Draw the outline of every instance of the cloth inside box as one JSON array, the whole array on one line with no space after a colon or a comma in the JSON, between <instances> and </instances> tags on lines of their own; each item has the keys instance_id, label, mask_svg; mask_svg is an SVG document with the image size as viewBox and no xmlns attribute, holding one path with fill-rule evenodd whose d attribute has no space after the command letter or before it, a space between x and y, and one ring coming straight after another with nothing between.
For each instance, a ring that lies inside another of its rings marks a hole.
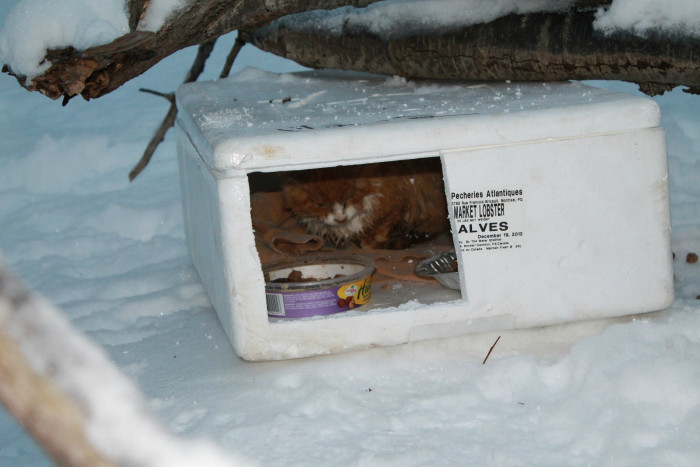
<instances>
[{"instance_id":1,"label":"cloth inside box","mask_svg":"<svg viewBox=\"0 0 700 467\"><path fill-rule=\"evenodd\" d=\"M325 244L322 238L306 233L302 226L298 225L288 210L284 208L281 192L256 192L251 195L251 214L257 250L263 267L274 261L294 258L313 253L341 253L345 255L361 255L369 257L375 261L377 269L373 279L374 284L398 280L405 281L436 281L431 278L418 277L414 272L415 265L421 260L454 249L450 235L442 235L434 239L417 244L407 249L400 250L378 249L365 249L352 245L336 248Z\"/></svg>"}]
</instances>

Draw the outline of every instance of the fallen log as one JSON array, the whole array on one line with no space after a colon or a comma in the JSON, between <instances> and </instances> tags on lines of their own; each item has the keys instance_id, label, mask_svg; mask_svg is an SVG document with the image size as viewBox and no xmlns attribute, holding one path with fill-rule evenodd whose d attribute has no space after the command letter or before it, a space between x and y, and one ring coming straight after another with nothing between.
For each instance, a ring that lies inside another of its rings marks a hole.
<instances>
[{"instance_id":1,"label":"fallen log","mask_svg":"<svg viewBox=\"0 0 700 467\"><path fill-rule=\"evenodd\" d=\"M593 80L619 80L637 83L642 91L650 95L660 94L679 85L688 86L687 92L700 94L700 38L651 32L644 38L623 31L607 35L594 29L595 10L590 8L574 8L566 12L509 15L484 24L478 24L446 30L419 29L415 32L383 37L366 24L345 21L340 28L336 20L328 27L322 20L324 13L302 14L287 17L242 35L246 42L311 68L332 68L371 72L414 78L501 81L507 80L530 81Z\"/></svg>"}]
</instances>

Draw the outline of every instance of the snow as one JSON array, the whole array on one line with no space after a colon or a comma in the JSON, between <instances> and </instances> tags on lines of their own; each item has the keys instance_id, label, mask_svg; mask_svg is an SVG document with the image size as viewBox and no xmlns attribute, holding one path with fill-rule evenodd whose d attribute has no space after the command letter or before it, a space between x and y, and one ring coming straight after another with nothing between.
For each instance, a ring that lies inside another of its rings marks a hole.
<instances>
[{"instance_id":1,"label":"snow","mask_svg":"<svg viewBox=\"0 0 700 467\"><path fill-rule=\"evenodd\" d=\"M183 443L161 427L148 412L142 396L130 380L126 378L110 360L103 349L76 331L62 312L41 298L32 297L18 305L18 310L11 310L4 301L0 301L0 322L4 332L8 333L19 346L31 369L48 378L86 414L86 436L105 457L120 465L141 465L171 467L191 465L200 462L213 467L231 465L235 462L233 456L227 457L209 442ZM22 283L1 273L0 283L10 295L25 297ZM0 267L5 264L0 257Z\"/></svg>"},{"instance_id":2,"label":"snow","mask_svg":"<svg viewBox=\"0 0 700 467\"><path fill-rule=\"evenodd\" d=\"M506 0L387 0L369 5L361 9L346 7L328 11L320 10L288 16L273 22L274 27L293 24L294 29L324 29L332 34L339 34L344 30L354 30L367 31L384 39L399 38L417 30L447 29L488 22L509 14L523 14L541 11L564 11L573 4L574 0L533 0L525 2Z\"/></svg>"},{"instance_id":3,"label":"snow","mask_svg":"<svg viewBox=\"0 0 700 467\"><path fill-rule=\"evenodd\" d=\"M187 2L187 0L151 0L147 7L145 14L139 23L138 29L148 31L156 32L165 22L171 14L184 6Z\"/></svg>"},{"instance_id":4,"label":"snow","mask_svg":"<svg viewBox=\"0 0 700 467\"><path fill-rule=\"evenodd\" d=\"M4 23L0 32L0 63L9 65L15 74L22 75L30 79L42 73L52 64L44 60L45 50L72 46L79 50L108 43L129 32L128 18L124 0L3 0L3 4L0 8ZM157 31L172 13L185 5L186 0L152 0L137 29L147 31ZM8 11L5 18L3 9Z\"/></svg>"},{"instance_id":5,"label":"snow","mask_svg":"<svg viewBox=\"0 0 700 467\"><path fill-rule=\"evenodd\" d=\"M30 79L44 72L52 64L44 59L45 49L72 46L79 50L107 43L129 32L125 0L5 0L0 7L0 16L8 15L0 32L0 63L8 65L16 74L25 76ZM555 12L567 10L575 0L530 0L526 2L509 0L385 0L360 9L350 7L327 11L314 11L290 16L274 23L279 26L293 21L297 27L325 28L332 32L340 32L343 27L359 27L385 38L401 36L420 29L446 29L491 21L509 14L523 14L541 11ZM694 0L616 0L608 9L599 8L594 26L606 33L622 30L631 31L642 36L653 30L681 32L694 36L700 35L700 4ZM151 0L137 29L156 32L173 13L185 6L189 0Z\"/></svg>"},{"instance_id":6,"label":"snow","mask_svg":"<svg viewBox=\"0 0 700 467\"><path fill-rule=\"evenodd\" d=\"M343 31L355 31L372 33L385 40L402 37L420 31L447 30L491 21L510 14L525 14L543 11L548 12L565 11L574 4L574 0L532 0L528 2L509 0L386 0L361 9L349 7L328 11L314 11L285 17L273 23L274 27L288 26L298 30L315 30L322 29L332 34L339 34ZM607 34L617 31L628 31L643 37L652 31L680 33L696 37L700 35L700 3L694 0L616 0L607 8L600 7L596 12L595 28Z\"/></svg>"},{"instance_id":7,"label":"snow","mask_svg":"<svg viewBox=\"0 0 700 467\"><path fill-rule=\"evenodd\" d=\"M682 33L700 38L700 3L694 0L615 0L606 11L600 8L597 12L594 27L606 33L610 33L618 31L630 31L641 36L645 36L652 31L660 31L666 33Z\"/></svg>"},{"instance_id":8,"label":"snow","mask_svg":"<svg viewBox=\"0 0 700 467\"><path fill-rule=\"evenodd\" d=\"M11 77L0 77L0 136L2 140L0 184L0 249L15 273L64 311L70 322L89 336L142 391L147 411L178 437L210 440L227 452L261 465L696 465L700 454L700 300L700 265L685 262L687 253L700 251L700 97L676 91L657 98L668 138L677 300L668 310L648 315L510 332L481 334L309 359L249 364L235 358L186 252L173 134L169 134L146 171L130 184L126 177L167 110L167 101L136 92L140 86L169 92L177 87L196 52L189 48L174 55L114 93L89 103L73 99L66 108L37 94L23 91ZM16 423L4 412L0 413L0 466L52 465ZM251 65L277 72L299 69L295 65L245 46L233 71ZM218 44L204 79L214 79L234 39L229 35ZM111 391L97 373L88 376L98 396ZM636 94L636 86L622 83L594 83ZM143 443L160 443L158 435L140 434ZM501 338L485 364L481 363L499 334Z\"/></svg>"},{"instance_id":9,"label":"snow","mask_svg":"<svg viewBox=\"0 0 700 467\"><path fill-rule=\"evenodd\" d=\"M128 32L128 23L123 0L92 0L88 2L77 0L48 1L44 0L20 0L9 12L0 31L0 62L9 65L16 74L34 77L49 68L50 63L43 60L46 49L63 47L71 45L80 50L93 46L107 43Z\"/></svg>"}]
</instances>

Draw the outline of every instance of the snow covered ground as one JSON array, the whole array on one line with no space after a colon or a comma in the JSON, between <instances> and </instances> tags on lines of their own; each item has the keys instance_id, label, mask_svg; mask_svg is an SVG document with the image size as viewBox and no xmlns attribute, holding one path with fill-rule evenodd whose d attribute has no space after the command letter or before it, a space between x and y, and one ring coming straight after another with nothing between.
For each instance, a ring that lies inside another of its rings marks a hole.
<instances>
[{"instance_id":1,"label":"snow covered ground","mask_svg":"<svg viewBox=\"0 0 700 467\"><path fill-rule=\"evenodd\" d=\"M185 244L174 142L170 133L146 171L130 184L126 178L168 107L164 100L137 92L139 86L168 91L177 88L196 51L188 48L112 94L88 104L76 98L66 107L20 88L11 77L0 76L0 250L14 271L31 286L63 309L74 325L100 344L123 371L142 389L156 418L178 436L211 439L228 451L262 465L697 465L700 454L700 299L700 264L685 263L686 253L700 251L700 98L676 91L658 98L668 136L677 299L670 309L644 316L539 329L468 336L310 359L265 363L247 363L235 358L192 266ZM5 412L0 412L0 466L43 466L51 463ZM277 72L295 70L296 65L245 47L235 67L251 65ZM227 37L218 44L205 79L214 78L234 38ZM634 94L635 86L622 83L595 83ZM483 359L498 335L502 337L484 366Z\"/></svg>"}]
</instances>

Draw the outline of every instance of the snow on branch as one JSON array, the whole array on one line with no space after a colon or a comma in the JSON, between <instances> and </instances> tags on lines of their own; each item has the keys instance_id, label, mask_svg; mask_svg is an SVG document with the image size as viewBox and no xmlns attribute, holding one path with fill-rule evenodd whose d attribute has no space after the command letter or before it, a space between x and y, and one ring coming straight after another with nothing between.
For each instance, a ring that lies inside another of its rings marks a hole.
<instances>
[{"instance_id":1,"label":"snow on branch","mask_svg":"<svg viewBox=\"0 0 700 467\"><path fill-rule=\"evenodd\" d=\"M164 58L181 49L210 41L233 30L254 29L288 14L319 9L329 9L345 5L364 6L377 0L288 0L276 1L244 0L128 0L105 0L101 2L85 2L81 0L69 0L54 3L31 0L22 0L10 13L0 36L0 60L4 63L3 71L15 76L20 84L28 90L37 91L53 99L64 98L64 103L78 94L87 100L107 94L150 68ZM67 18L68 25L62 27L61 18Z\"/></svg>"},{"instance_id":2,"label":"snow on branch","mask_svg":"<svg viewBox=\"0 0 700 467\"><path fill-rule=\"evenodd\" d=\"M651 95L660 94L679 85L689 86L688 92L700 93L700 35L696 35L695 23L681 24L671 21L648 22L656 27L630 30L612 24L624 24L624 15L614 8L618 0L609 6L616 19L612 20L602 2L592 0L584 2L551 1L547 9L544 2L528 3L528 8L508 2L476 3L481 7L465 12L455 7L457 2L449 2L441 9L431 0L419 4L409 12L399 10L396 2L381 2L362 10L349 8L327 12L311 12L288 16L242 36L248 43L312 68L333 68L380 73L412 78L497 81L556 81L574 79L597 79L630 81L639 84L642 91ZM627 11L638 13L628 1ZM603 31L597 27L599 21L606 25ZM700 31L700 16L697 21Z\"/></svg>"},{"instance_id":3,"label":"snow on branch","mask_svg":"<svg viewBox=\"0 0 700 467\"><path fill-rule=\"evenodd\" d=\"M246 40L259 47L309 66L351 69L419 78L477 80L522 80L608 79L638 82L644 92L654 95L678 85L690 86L690 92L697 92L700 82L697 57L700 40L700 7L696 0L677 0L671 4L649 0L492 0L381 0L284 1L234 0L104 0L81 10L82 0L65 0L57 12L55 4L38 0L21 0L22 8L14 8L0 36L0 58L5 64L3 70L17 77L21 85L55 99L63 97L64 103L78 94L89 100L109 93L179 49L208 42L234 29L246 34ZM57 13L71 20L56 30L41 25L56 22ZM36 5L55 5L47 10ZM263 27L282 17L274 26Z\"/></svg>"},{"instance_id":4,"label":"snow on branch","mask_svg":"<svg viewBox=\"0 0 700 467\"><path fill-rule=\"evenodd\" d=\"M156 423L147 410L142 395L108 358L103 350L73 328L61 312L45 301L31 294L9 271L0 258L0 400L58 465L94 467L116 465L155 467L174 467L188 465L222 466L241 465L238 461L226 456L209 443L178 440Z\"/></svg>"}]
</instances>

